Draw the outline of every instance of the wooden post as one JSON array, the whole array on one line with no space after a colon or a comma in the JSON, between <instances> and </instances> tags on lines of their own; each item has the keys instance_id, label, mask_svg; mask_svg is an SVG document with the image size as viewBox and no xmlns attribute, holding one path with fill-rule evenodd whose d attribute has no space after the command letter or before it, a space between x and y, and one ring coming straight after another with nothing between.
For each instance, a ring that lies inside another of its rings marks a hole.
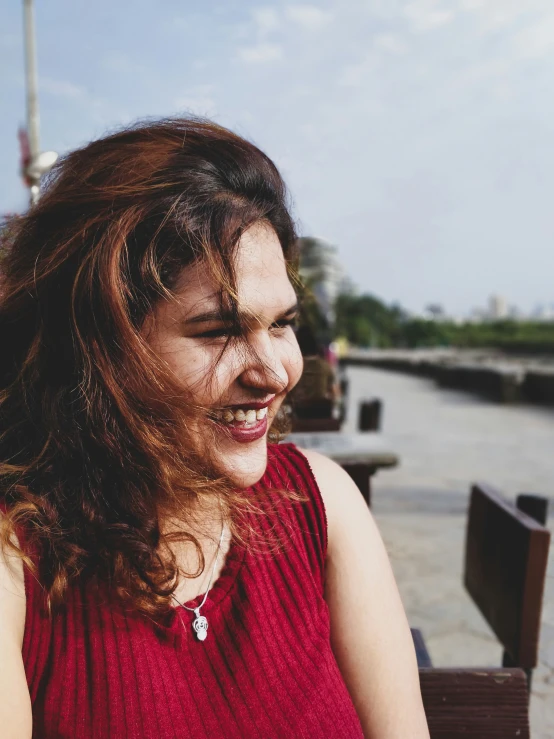
<instances>
[{"instance_id":1,"label":"wooden post","mask_svg":"<svg viewBox=\"0 0 554 739\"><path fill-rule=\"evenodd\" d=\"M546 525L548 514L548 508L549 502L547 498L533 494L528 494L522 493L517 496L516 501L517 508L525 513L542 525Z\"/></svg>"},{"instance_id":2,"label":"wooden post","mask_svg":"<svg viewBox=\"0 0 554 739\"><path fill-rule=\"evenodd\" d=\"M359 408L358 428L360 432L370 431L379 431L381 426L382 404L381 400L377 398L374 398L369 400L361 401Z\"/></svg>"}]
</instances>

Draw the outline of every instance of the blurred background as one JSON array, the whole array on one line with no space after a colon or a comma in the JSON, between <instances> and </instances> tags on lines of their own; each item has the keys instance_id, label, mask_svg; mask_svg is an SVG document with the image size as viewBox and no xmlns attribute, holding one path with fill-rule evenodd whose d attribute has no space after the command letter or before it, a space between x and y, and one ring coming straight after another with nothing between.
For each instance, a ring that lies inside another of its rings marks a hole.
<instances>
[{"instance_id":1,"label":"blurred background","mask_svg":"<svg viewBox=\"0 0 554 739\"><path fill-rule=\"evenodd\" d=\"M206 0L203 4L173 0L95 0L13 0L0 10L0 213L8 230L10 217L25 211L41 176L58 156L134 119L192 113L213 119L255 142L273 158L287 181L301 238L303 275L310 291L304 318L318 341L313 353L333 366L336 378L329 385L334 417L344 433L358 433L360 403L377 399L380 409L374 430L383 435L399 464L376 475L372 505L388 548L411 624L422 626L433 661L442 666L499 662L499 644L462 589L461 576L469 484L479 477L499 486L509 497L523 491L554 495L554 211L551 204L554 181L554 5L551 0L284 0ZM533 686L533 737L554 737L554 586L552 555L546 581L540 659Z\"/></svg>"}]
</instances>

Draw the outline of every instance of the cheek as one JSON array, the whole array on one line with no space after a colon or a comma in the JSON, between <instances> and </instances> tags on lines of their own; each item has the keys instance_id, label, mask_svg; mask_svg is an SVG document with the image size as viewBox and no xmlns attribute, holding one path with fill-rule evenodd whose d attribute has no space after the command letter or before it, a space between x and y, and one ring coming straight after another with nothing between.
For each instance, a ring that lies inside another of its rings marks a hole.
<instances>
[{"instance_id":1,"label":"cheek","mask_svg":"<svg viewBox=\"0 0 554 739\"><path fill-rule=\"evenodd\" d=\"M213 404L224 403L228 397L233 385L245 367L244 353L231 345L221 355L222 347L218 346L208 351L202 366L202 371L197 374L203 387L204 403Z\"/></svg>"},{"instance_id":2,"label":"cheek","mask_svg":"<svg viewBox=\"0 0 554 739\"><path fill-rule=\"evenodd\" d=\"M221 383L225 383L225 370L222 363L217 363L218 352L214 351L213 347L188 346L186 342L180 341L169 347L165 346L165 351L160 353L175 375L184 390L193 394L195 401L201 403L210 403L212 395L217 395Z\"/></svg>"}]
</instances>

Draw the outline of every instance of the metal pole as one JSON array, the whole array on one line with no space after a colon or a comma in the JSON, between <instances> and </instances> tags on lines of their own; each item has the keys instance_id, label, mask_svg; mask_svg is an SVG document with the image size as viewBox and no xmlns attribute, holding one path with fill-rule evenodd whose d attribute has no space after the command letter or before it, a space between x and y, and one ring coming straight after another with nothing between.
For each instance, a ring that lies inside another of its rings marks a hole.
<instances>
[{"instance_id":1,"label":"metal pole","mask_svg":"<svg viewBox=\"0 0 554 739\"><path fill-rule=\"evenodd\" d=\"M26 74L27 129L29 142L31 163L37 161L40 152L39 129L38 94L37 69L35 35L34 6L34 0L23 0L24 10L25 67ZM31 204L35 203L38 198L39 191L40 177L33 177L30 185L31 195Z\"/></svg>"}]
</instances>

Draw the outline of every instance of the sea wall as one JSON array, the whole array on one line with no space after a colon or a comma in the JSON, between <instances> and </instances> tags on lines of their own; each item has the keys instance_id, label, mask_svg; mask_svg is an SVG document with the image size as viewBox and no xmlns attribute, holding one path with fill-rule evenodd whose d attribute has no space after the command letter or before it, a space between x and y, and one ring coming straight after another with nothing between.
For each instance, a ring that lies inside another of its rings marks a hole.
<instances>
[{"instance_id":1,"label":"sea wall","mask_svg":"<svg viewBox=\"0 0 554 739\"><path fill-rule=\"evenodd\" d=\"M547 359L540 363L533 362L523 357L517 358L481 352L466 352L443 350L426 352L417 350L411 351L352 350L340 359L343 366L368 366L428 378L436 382L439 387L467 391L499 403L531 403L554 406L554 359Z\"/></svg>"}]
</instances>

